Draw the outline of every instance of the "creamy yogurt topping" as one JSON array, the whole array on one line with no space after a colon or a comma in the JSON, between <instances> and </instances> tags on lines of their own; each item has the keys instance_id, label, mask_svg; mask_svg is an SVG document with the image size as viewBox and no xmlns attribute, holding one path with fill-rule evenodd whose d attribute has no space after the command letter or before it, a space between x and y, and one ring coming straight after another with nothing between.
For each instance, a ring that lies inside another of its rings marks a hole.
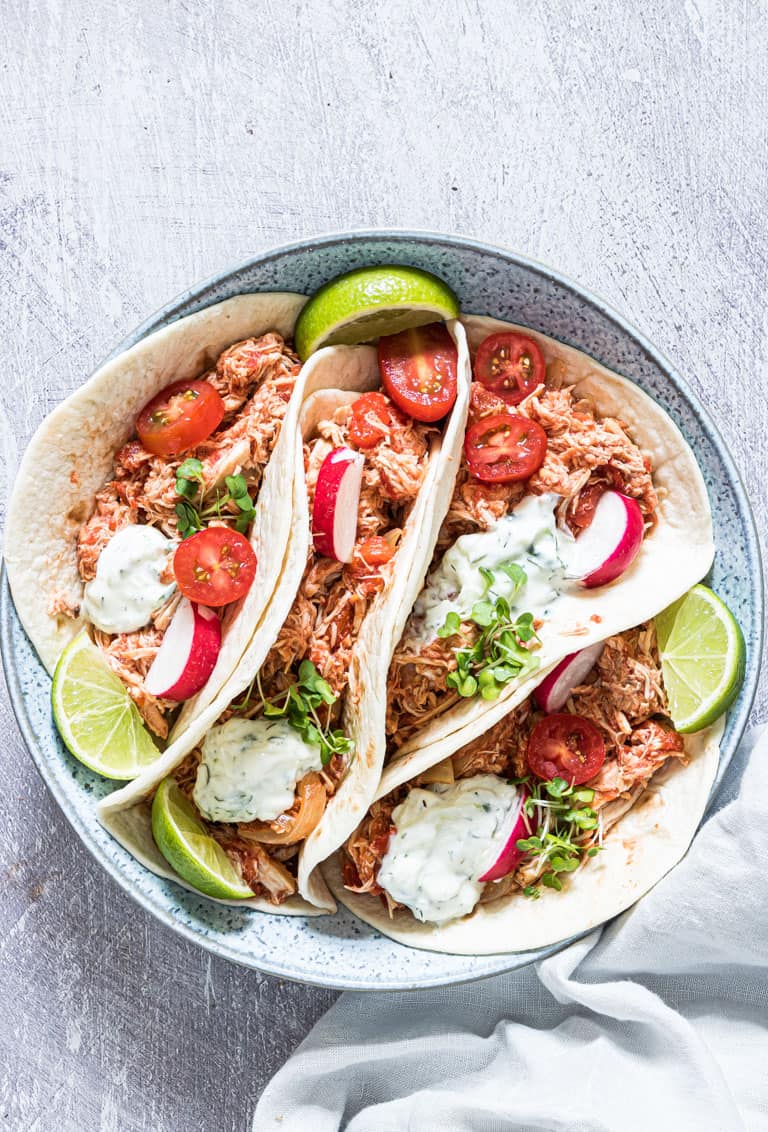
<instances>
[{"instance_id":1,"label":"creamy yogurt topping","mask_svg":"<svg viewBox=\"0 0 768 1132\"><path fill-rule=\"evenodd\" d=\"M449 612L455 612L465 621L478 601L503 597L509 601L512 615L529 612L541 617L547 615L552 604L566 585L565 576L567 559L573 539L556 526L554 511L561 498L553 493L527 496L510 514L503 517L486 531L460 536L428 577L426 584L414 606L408 636L426 642L434 641ZM525 570L526 580L520 587L503 569L513 563Z\"/></svg>"},{"instance_id":2,"label":"creamy yogurt topping","mask_svg":"<svg viewBox=\"0 0 768 1132\"><path fill-rule=\"evenodd\" d=\"M194 790L194 800L201 813L210 820L226 822L272 821L292 806L297 782L309 772L322 769L321 754L318 746L306 743L285 718L269 719L258 717L251 720L234 718L209 730L202 744L202 757Z\"/></svg>"},{"instance_id":3,"label":"creamy yogurt topping","mask_svg":"<svg viewBox=\"0 0 768 1132\"><path fill-rule=\"evenodd\" d=\"M397 831L392 835L378 874L378 882L394 900L407 906L418 920L440 924L467 914L475 907L485 885L478 880L498 858L518 817L517 788L492 775L476 775L450 785L435 784L427 788L413 788L403 802L393 810L392 819Z\"/></svg>"},{"instance_id":4,"label":"creamy yogurt topping","mask_svg":"<svg viewBox=\"0 0 768 1132\"><path fill-rule=\"evenodd\" d=\"M148 624L152 613L163 605L176 589L175 582L167 583L160 580L166 565L168 554L174 544L157 529L149 525L130 524L117 531L107 544L98 559L95 578L86 584L84 591L84 610L87 617L96 627L109 634L132 632Z\"/></svg>"}]
</instances>

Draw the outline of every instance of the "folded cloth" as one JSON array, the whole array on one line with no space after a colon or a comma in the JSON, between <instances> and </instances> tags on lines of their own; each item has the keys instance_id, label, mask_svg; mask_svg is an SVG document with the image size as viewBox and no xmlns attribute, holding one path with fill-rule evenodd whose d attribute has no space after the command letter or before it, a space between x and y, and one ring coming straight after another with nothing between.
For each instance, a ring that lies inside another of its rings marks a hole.
<instances>
[{"instance_id":1,"label":"folded cloth","mask_svg":"<svg viewBox=\"0 0 768 1132\"><path fill-rule=\"evenodd\" d=\"M267 1087L255 1113L254 1129L311 1132L430 1132L520 1130L524 1132L688 1132L730 1132L768 1128L768 789L768 729L746 737L726 774L715 805L686 858L637 905L612 924L528 969L467 985L417 993L342 995Z\"/></svg>"}]
</instances>

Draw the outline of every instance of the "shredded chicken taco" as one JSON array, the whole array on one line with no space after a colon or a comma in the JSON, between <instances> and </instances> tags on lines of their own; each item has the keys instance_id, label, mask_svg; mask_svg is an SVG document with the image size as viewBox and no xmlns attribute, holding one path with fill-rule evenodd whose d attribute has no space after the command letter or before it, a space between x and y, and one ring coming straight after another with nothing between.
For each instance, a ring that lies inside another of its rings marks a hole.
<instances>
[{"instance_id":1,"label":"shredded chicken taco","mask_svg":"<svg viewBox=\"0 0 768 1132\"><path fill-rule=\"evenodd\" d=\"M44 421L25 454L10 503L4 554L16 609L41 659L51 671L66 645L85 627L113 672L119 677L157 741L166 740L183 701L190 701L186 718L205 706L236 665L277 584L290 533L290 518L274 504L290 492L291 468L287 447L272 460L288 413L295 419L300 365L289 338L304 297L290 294L242 295L175 322L110 361ZM48 487L42 502L37 486L42 475ZM195 641L183 664L184 643Z\"/></svg>"},{"instance_id":2,"label":"shredded chicken taco","mask_svg":"<svg viewBox=\"0 0 768 1132\"><path fill-rule=\"evenodd\" d=\"M184 863L164 843L156 812L167 796L225 856L256 907L288 910L335 907L312 860L305 862L305 844L323 840L326 825L334 832L350 808L358 819L373 798L380 773L383 746L370 731L372 697L382 699L384 674L395 640L400 608L410 609L431 551L423 536L431 507L446 507L456 469L455 448L465 423L469 387L467 346L459 324L456 344L443 325L418 331L420 345L428 335L443 360L452 395L429 410L410 406L381 385L377 351L370 347L333 347L319 351L303 369L303 403L295 434L296 461L292 495L293 529L281 581L261 626L232 675L203 714L191 720L178 739L146 773L100 803L101 821L150 868L195 884ZM197 885L210 895L226 898L223 890Z\"/></svg>"},{"instance_id":3,"label":"shredded chicken taco","mask_svg":"<svg viewBox=\"0 0 768 1132\"><path fill-rule=\"evenodd\" d=\"M707 573L713 558L711 518L705 486L692 452L667 414L633 383L612 373L581 352L529 330L488 319L467 317L465 323L474 361L469 416L458 475L446 516L435 516L435 548L428 574L395 650L388 676L386 726L389 759L452 739L457 750L473 734L505 715L517 689L570 653L661 611Z\"/></svg>"},{"instance_id":4,"label":"shredded chicken taco","mask_svg":"<svg viewBox=\"0 0 768 1132\"><path fill-rule=\"evenodd\" d=\"M562 678L543 682L532 694L518 695L510 711L481 734L432 766L424 752L414 752L386 769L375 802L336 860L323 867L334 894L360 917L399 941L431 950L483 954L540 947L585 930L624 909L652 885L682 856L702 814L717 767L721 722L694 735L678 735L670 718L653 620L589 648L581 662L569 661L570 677L582 680L566 690Z\"/></svg>"}]
</instances>

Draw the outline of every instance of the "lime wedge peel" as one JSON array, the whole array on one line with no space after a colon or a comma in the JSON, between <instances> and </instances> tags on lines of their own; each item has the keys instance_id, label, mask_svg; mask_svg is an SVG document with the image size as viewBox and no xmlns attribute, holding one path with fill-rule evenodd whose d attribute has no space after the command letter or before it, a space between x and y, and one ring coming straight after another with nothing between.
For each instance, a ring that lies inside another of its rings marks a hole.
<instances>
[{"instance_id":1,"label":"lime wedge peel","mask_svg":"<svg viewBox=\"0 0 768 1132\"><path fill-rule=\"evenodd\" d=\"M71 754L92 771L105 777L123 781L133 779L160 757L161 753L145 727L140 714L121 681L112 671L86 632L81 632L64 650L55 669L51 694L53 716L60 735Z\"/></svg>"},{"instance_id":2,"label":"lime wedge peel","mask_svg":"<svg viewBox=\"0 0 768 1132\"><path fill-rule=\"evenodd\" d=\"M198 891L210 897L226 900L252 898L254 893L243 881L223 849L209 833L191 802L182 793L172 776L162 781L155 794L152 805L152 831L156 844L169 864L181 878Z\"/></svg>"},{"instance_id":3,"label":"lime wedge peel","mask_svg":"<svg viewBox=\"0 0 768 1132\"><path fill-rule=\"evenodd\" d=\"M742 687L746 662L746 649L742 630L724 602L706 586L698 584L656 618L657 636L665 686L672 718L677 730L683 734L698 731L716 721L731 705Z\"/></svg>"},{"instance_id":4,"label":"lime wedge peel","mask_svg":"<svg viewBox=\"0 0 768 1132\"><path fill-rule=\"evenodd\" d=\"M368 342L377 338L428 323L458 317L460 307L457 297L447 284L429 272L406 266L389 265L356 269L329 281L312 296L302 310L297 321L294 338L297 352L303 361L322 346Z\"/></svg>"}]
</instances>

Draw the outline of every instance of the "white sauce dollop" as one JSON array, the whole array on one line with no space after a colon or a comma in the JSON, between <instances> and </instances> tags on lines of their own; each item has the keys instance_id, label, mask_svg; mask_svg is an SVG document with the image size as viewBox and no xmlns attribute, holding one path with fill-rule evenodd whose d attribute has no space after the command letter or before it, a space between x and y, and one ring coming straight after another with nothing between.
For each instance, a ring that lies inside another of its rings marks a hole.
<instances>
[{"instance_id":1,"label":"white sauce dollop","mask_svg":"<svg viewBox=\"0 0 768 1132\"><path fill-rule=\"evenodd\" d=\"M530 612L538 617L547 616L551 605L564 587L568 542L574 541L556 527L554 511L561 497L550 493L525 498L513 511L496 522L489 530L459 537L445 554L437 568L428 576L426 584L415 604L406 636L426 643L435 640L449 612L457 612L462 620L466 620L477 602L502 596L508 600L513 614ZM515 592L515 583L502 568L513 563L524 569L527 581ZM481 572L481 568L494 576L492 582Z\"/></svg>"},{"instance_id":2,"label":"white sauce dollop","mask_svg":"<svg viewBox=\"0 0 768 1132\"><path fill-rule=\"evenodd\" d=\"M290 808L294 800L296 783L310 771L322 769L321 754L318 746L306 743L286 719L257 718L250 720L232 718L223 725L213 726L202 743L202 757L194 790L194 800L201 813L210 820L225 822L271 821Z\"/></svg>"},{"instance_id":3,"label":"white sauce dollop","mask_svg":"<svg viewBox=\"0 0 768 1132\"><path fill-rule=\"evenodd\" d=\"M378 883L397 901L407 906L418 920L440 924L467 914L474 908L485 885L478 880L498 858L511 832L518 813L516 787L493 775L478 775L457 781L453 786L435 784L427 788L413 788L403 802L393 810L392 820L396 828L378 874Z\"/></svg>"},{"instance_id":4,"label":"white sauce dollop","mask_svg":"<svg viewBox=\"0 0 768 1132\"><path fill-rule=\"evenodd\" d=\"M140 629L148 623L153 612L161 607L177 588L175 582L168 583L161 581L161 575L165 568L168 554L174 544L157 529L149 525L131 524L117 531L101 553L97 563L96 577L84 587L84 610L87 617L96 627L109 634L130 632Z\"/></svg>"}]
</instances>

